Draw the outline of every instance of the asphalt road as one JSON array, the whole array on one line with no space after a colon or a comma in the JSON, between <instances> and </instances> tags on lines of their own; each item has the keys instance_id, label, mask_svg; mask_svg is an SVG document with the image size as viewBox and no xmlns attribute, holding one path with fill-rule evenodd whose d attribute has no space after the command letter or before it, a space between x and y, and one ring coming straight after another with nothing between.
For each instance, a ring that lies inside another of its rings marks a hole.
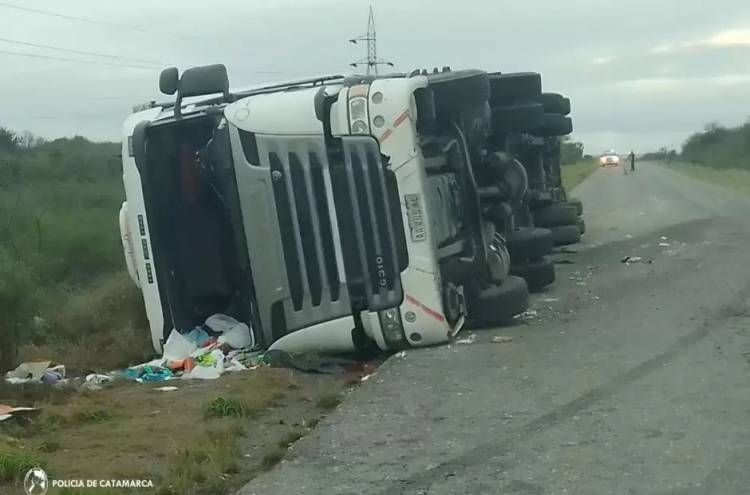
<instances>
[{"instance_id":1,"label":"asphalt road","mask_svg":"<svg viewBox=\"0 0 750 495\"><path fill-rule=\"evenodd\" d=\"M589 232L583 243L571 248L579 252L555 256L574 264L557 264L558 280L546 293L534 296L532 310L515 326L476 333L476 343L409 351L404 358L391 358L313 433L293 446L290 460L241 489L241 494L565 494L744 494L750 492L750 394L750 199L694 180L653 164L640 164L635 175L624 175L621 168L598 170L573 192L583 200ZM514 337L511 343L491 343L497 335ZM641 262L621 263L625 256L641 257Z\"/></svg>"}]
</instances>

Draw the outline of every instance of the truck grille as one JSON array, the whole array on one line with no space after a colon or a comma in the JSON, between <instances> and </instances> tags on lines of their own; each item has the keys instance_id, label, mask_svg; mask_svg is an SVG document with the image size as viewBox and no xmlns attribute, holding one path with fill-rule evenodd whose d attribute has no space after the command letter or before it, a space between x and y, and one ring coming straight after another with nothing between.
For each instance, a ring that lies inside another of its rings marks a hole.
<instances>
[{"instance_id":1,"label":"truck grille","mask_svg":"<svg viewBox=\"0 0 750 495\"><path fill-rule=\"evenodd\" d=\"M275 301L274 333L276 338L290 331L351 313L351 309L377 311L399 305L404 298L399 273L407 264L404 246L404 233L398 204L391 206L391 200L398 197L394 181L387 181L377 142L370 138L346 138L341 140L341 153L327 153L321 142L304 138L284 138L264 141L261 147L266 153L261 159L270 170L274 206L283 255L288 298L281 306ZM337 250L343 265L343 274L337 261Z\"/></svg>"},{"instance_id":2,"label":"truck grille","mask_svg":"<svg viewBox=\"0 0 750 495\"><path fill-rule=\"evenodd\" d=\"M290 290L294 309L298 311L302 309L305 293L309 294L311 306L320 306L323 288L329 289L331 301L338 301L341 281L337 268L334 247L334 239L324 181L324 171L319 157L313 152L299 154L290 151L285 161L276 153L270 153L269 158L274 192Z\"/></svg>"},{"instance_id":3,"label":"truck grille","mask_svg":"<svg viewBox=\"0 0 750 495\"><path fill-rule=\"evenodd\" d=\"M391 210L400 208L398 204L391 204L390 198L398 197L395 181L388 181L377 142L369 137L347 137L342 140L342 159L331 166L331 175L347 278L350 287L359 286L364 290L367 310L378 311L399 305L404 297L399 275L401 269L407 265L406 255L400 247L405 243L403 226L400 221L401 215Z\"/></svg>"}]
</instances>

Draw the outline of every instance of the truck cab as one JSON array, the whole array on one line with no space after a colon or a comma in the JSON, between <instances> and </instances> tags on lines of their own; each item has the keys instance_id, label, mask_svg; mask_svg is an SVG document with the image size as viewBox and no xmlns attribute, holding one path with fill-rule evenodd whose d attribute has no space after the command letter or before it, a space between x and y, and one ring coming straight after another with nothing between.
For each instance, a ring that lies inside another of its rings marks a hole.
<instances>
[{"instance_id":1,"label":"truck cab","mask_svg":"<svg viewBox=\"0 0 750 495\"><path fill-rule=\"evenodd\" d=\"M165 69L159 84L164 93L176 96L174 103L150 104L124 121L123 172L126 194L120 222L128 265L144 296L154 346L158 351L171 330L189 330L215 313L227 314L250 325L259 347L288 350L349 351L374 346L387 351L449 342L468 320L494 323L523 311L528 304L525 284L508 275L509 258L503 239L482 215L475 169L482 166L489 122L487 78L481 71L418 73L380 77L332 76L231 93L224 65L190 68L180 76L176 69Z\"/></svg>"}]
</instances>

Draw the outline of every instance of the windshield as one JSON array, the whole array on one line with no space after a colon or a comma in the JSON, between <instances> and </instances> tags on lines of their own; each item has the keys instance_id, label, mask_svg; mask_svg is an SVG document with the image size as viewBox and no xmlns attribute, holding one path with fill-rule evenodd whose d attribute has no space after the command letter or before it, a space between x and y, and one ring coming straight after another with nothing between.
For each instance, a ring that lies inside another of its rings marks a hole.
<instances>
[{"instance_id":1,"label":"windshield","mask_svg":"<svg viewBox=\"0 0 750 495\"><path fill-rule=\"evenodd\" d=\"M1 0L0 5L0 446L0 493L213 495L226 494L581 494L730 495L750 492L750 158L750 1L422 1L260 0L182 1Z\"/></svg>"}]
</instances>

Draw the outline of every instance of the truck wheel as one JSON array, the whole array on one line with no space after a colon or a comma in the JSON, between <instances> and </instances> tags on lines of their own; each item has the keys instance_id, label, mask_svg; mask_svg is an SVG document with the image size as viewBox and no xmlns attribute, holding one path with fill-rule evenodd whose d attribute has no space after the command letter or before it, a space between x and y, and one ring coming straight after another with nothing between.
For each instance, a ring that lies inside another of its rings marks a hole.
<instances>
[{"instance_id":1,"label":"truck wheel","mask_svg":"<svg viewBox=\"0 0 750 495\"><path fill-rule=\"evenodd\" d=\"M540 137L565 136L573 132L572 119L559 114L551 113L545 113L544 123L531 133Z\"/></svg>"},{"instance_id":2,"label":"truck wheel","mask_svg":"<svg viewBox=\"0 0 750 495\"><path fill-rule=\"evenodd\" d=\"M491 92L491 102L503 105L511 104L517 101L526 100L534 100L540 96L542 86L540 74L531 72L523 72L519 73L514 73L502 74L498 73L489 75L489 81Z\"/></svg>"},{"instance_id":3,"label":"truck wheel","mask_svg":"<svg viewBox=\"0 0 750 495\"><path fill-rule=\"evenodd\" d=\"M508 236L507 247L510 254L512 266L516 264L522 264L530 260L537 260L550 253L553 248L553 241L551 231L541 228L520 228L515 230Z\"/></svg>"},{"instance_id":4,"label":"truck wheel","mask_svg":"<svg viewBox=\"0 0 750 495\"><path fill-rule=\"evenodd\" d=\"M555 246L563 246L580 242L581 238L581 234L578 224L574 225L567 225L550 228Z\"/></svg>"},{"instance_id":5,"label":"truck wheel","mask_svg":"<svg viewBox=\"0 0 750 495\"><path fill-rule=\"evenodd\" d=\"M571 108L570 99L563 96L557 93L544 93L536 100L544 106L544 110L546 113L563 115L564 116L570 114Z\"/></svg>"},{"instance_id":6,"label":"truck wheel","mask_svg":"<svg viewBox=\"0 0 750 495\"><path fill-rule=\"evenodd\" d=\"M528 132L539 127L543 124L545 115L543 106L538 103L526 103L517 105L503 106L496 106L491 109L492 126L494 131L499 134L514 132Z\"/></svg>"},{"instance_id":7,"label":"truck wheel","mask_svg":"<svg viewBox=\"0 0 750 495\"><path fill-rule=\"evenodd\" d=\"M534 292L538 291L555 281L555 273L554 264L547 256L538 261L519 266L512 266L510 271L511 275L521 277L526 281L529 291Z\"/></svg>"},{"instance_id":8,"label":"truck wheel","mask_svg":"<svg viewBox=\"0 0 750 495\"><path fill-rule=\"evenodd\" d=\"M490 99L490 89L488 75L482 71L474 70L462 70L464 71L447 72L431 75L429 87L433 92L435 105L438 113L444 113L453 114L468 107L485 104Z\"/></svg>"},{"instance_id":9,"label":"truck wheel","mask_svg":"<svg viewBox=\"0 0 750 495\"><path fill-rule=\"evenodd\" d=\"M581 235L585 234L586 232L586 227L585 220L581 217L579 217L578 222L579 232L580 230Z\"/></svg>"},{"instance_id":10,"label":"truck wheel","mask_svg":"<svg viewBox=\"0 0 750 495\"><path fill-rule=\"evenodd\" d=\"M546 228L567 225L576 225L578 217L577 209L573 206L567 205L563 203L556 203L537 210L534 213L535 225Z\"/></svg>"},{"instance_id":11,"label":"truck wheel","mask_svg":"<svg viewBox=\"0 0 750 495\"><path fill-rule=\"evenodd\" d=\"M506 322L514 316L525 311L529 305L529 294L526 282L520 277L510 276L500 285L495 285L483 290L478 290L478 283L468 284L473 286L468 289L467 305L468 319L467 328L485 328L499 325Z\"/></svg>"},{"instance_id":12,"label":"truck wheel","mask_svg":"<svg viewBox=\"0 0 750 495\"><path fill-rule=\"evenodd\" d=\"M565 203L567 204L575 207L579 216L582 215L583 211L583 205L581 200L577 198L568 198Z\"/></svg>"}]
</instances>

